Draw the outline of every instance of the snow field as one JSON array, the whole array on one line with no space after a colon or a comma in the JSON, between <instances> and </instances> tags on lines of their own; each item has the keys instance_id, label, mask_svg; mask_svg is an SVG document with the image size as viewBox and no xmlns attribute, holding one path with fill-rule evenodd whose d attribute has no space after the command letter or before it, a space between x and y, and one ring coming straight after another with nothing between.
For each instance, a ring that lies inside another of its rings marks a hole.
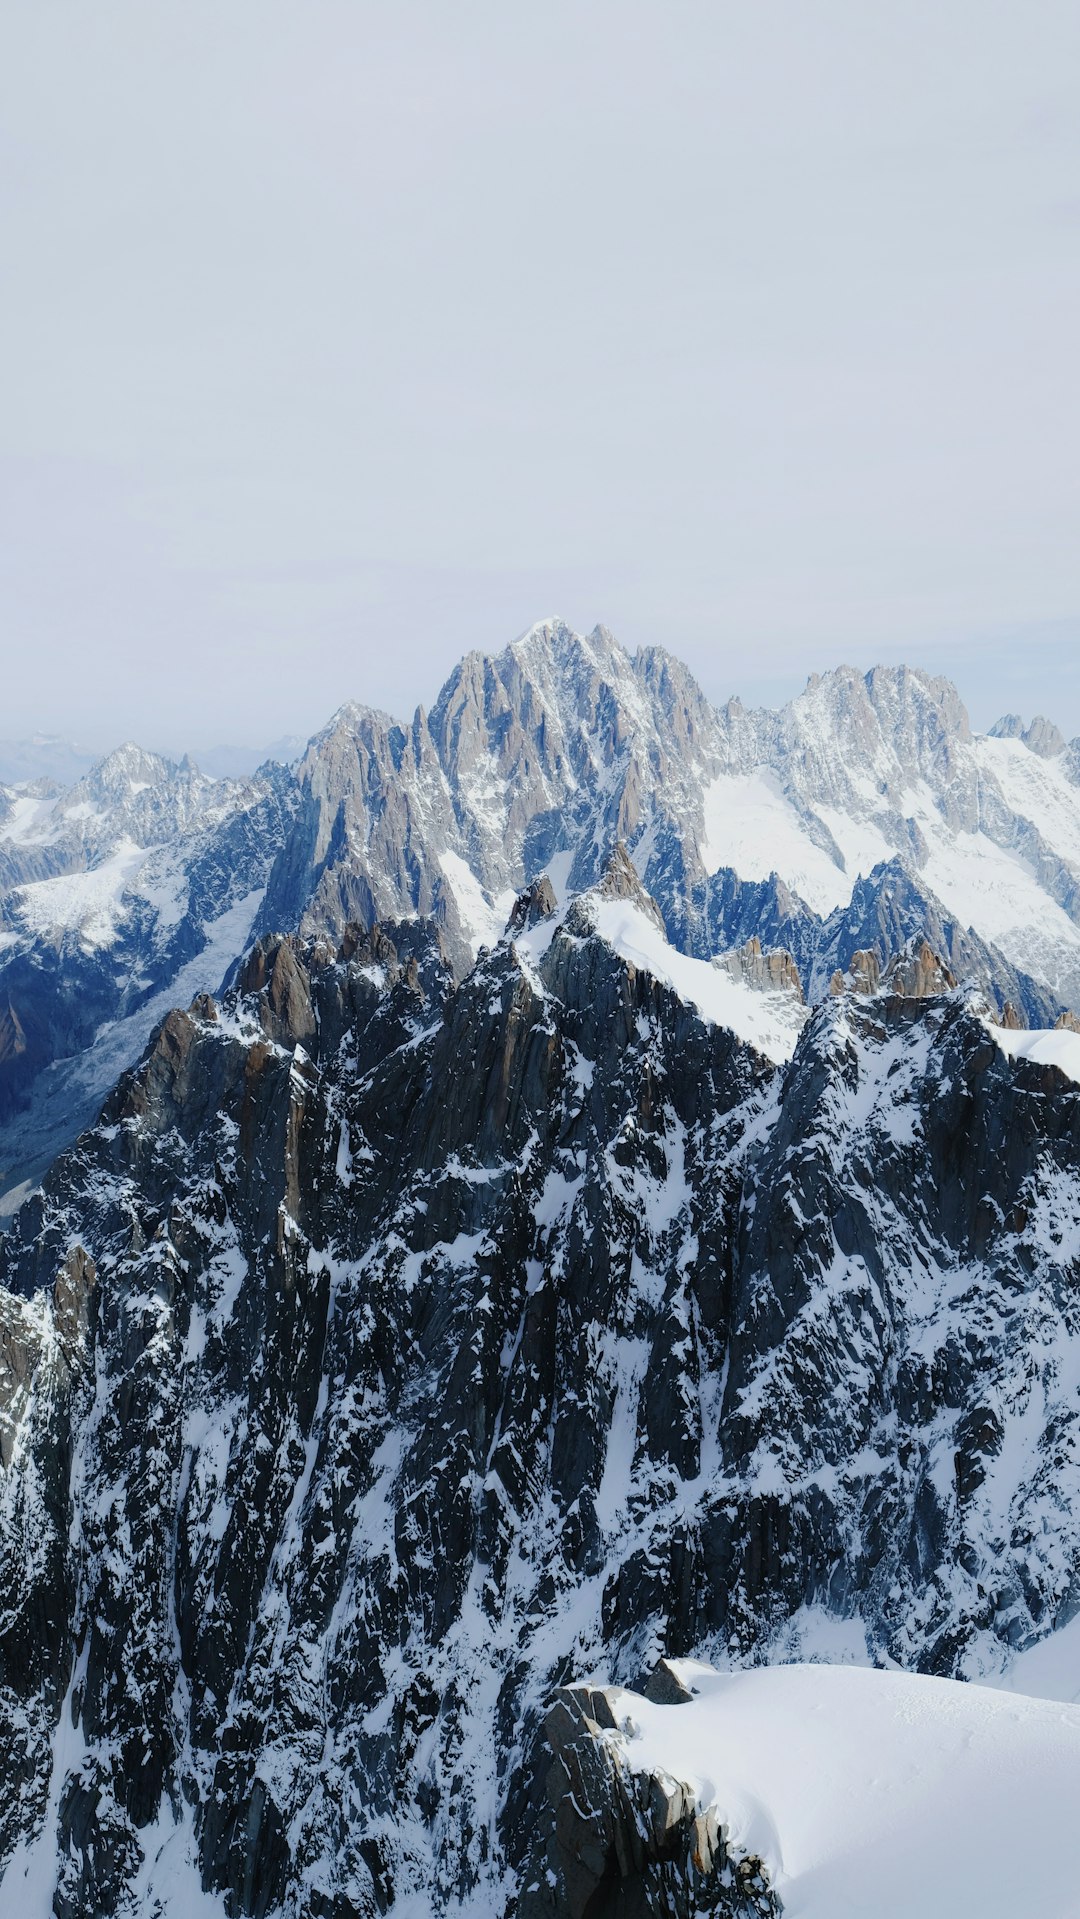
<instances>
[{"instance_id":1,"label":"snow field","mask_svg":"<svg viewBox=\"0 0 1080 1919\"><path fill-rule=\"evenodd\" d=\"M664 1772L693 1788L702 1807L715 1804L735 1847L763 1857L790 1919L1076 1919L1080 1904L1075 1824L1080 1794L1080 1708L909 1673L824 1665L790 1665L726 1674L689 1662L673 1662L697 1696L685 1706L658 1706L627 1692L614 1703L625 1730L616 1737L633 1769Z\"/></svg>"}]
</instances>

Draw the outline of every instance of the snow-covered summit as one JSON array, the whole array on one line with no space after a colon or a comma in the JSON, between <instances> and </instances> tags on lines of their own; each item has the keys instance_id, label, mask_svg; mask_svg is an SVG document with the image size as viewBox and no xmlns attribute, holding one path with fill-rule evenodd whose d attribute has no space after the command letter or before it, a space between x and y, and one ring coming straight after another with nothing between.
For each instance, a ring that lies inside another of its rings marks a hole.
<instances>
[{"instance_id":1,"label":"snow-covered summit","mask_svg":"<svg viewBox=\"0 0 1080 1919\"><path fill-rule=\"evenodd\" d=\"M530 966L537 966L560 931L576 938L598 936L634 971L641 971L695 1010L710 1024L724 1028L775 1064L789 1059L809 1014L801 996L788 990L760 990L726 967L683 954L668 941L660 909L646 892L624 848L619 844L598 883L559 908L549 887L552 909L542 916L521 913L524 931L511 924L507 932L519 956Z\"/></svg>"}]
</instances>

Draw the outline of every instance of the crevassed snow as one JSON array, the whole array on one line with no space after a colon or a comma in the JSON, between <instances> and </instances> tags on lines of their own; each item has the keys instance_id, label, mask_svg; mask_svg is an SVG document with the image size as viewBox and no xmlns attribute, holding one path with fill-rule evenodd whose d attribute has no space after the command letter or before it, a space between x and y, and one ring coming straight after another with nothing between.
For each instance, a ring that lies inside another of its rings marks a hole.
<instances>
[{"instance_id":1,"label":"crevassed snow","mask_svg":"<svg viewBox=\"0 0 1080 1919\"><path fill-rule=\"evenodd\" d=\"M721 774L703 788L704 840L699 850L707 873L731 866L741 878L752 881L767 879L774 870L815 911L824 915L850 900L854 875L848 875L810 839L801 815L785 795L778 776L766 767L759 767L749 774Z\"/></svg>"},{"instance_id":2,"label":"crevassed snow","mask_svg":"<svg viewBox=\"0 0 1080 1919\"><path fill-rule=\"evenodd\" d=\"M1080 1035L1067 1029L1050 1029L1014 1030L1001 1028L991 1021L986 1020L987 1029L1001 1050L1009 1057L1027 1059L1039 1064L1054 1066L1075 1082L1080 1084Z\"/></svg>"},{"instance_id":3,"label":"crevassed snow","mask_svg":"<svg viewBox=\"0 0 1080 1919\"><path fill-rule=\"evenodd\" d=\"M929 857L920 872L924 882L965 927L974 927L981 937L997 944L1011 961L1056 986L1054 950L1064 948L1067 975L1080 965L1080 929L1040 884L1032 866L1018 852L999 846L984 833L953 833L940 824L928 834Z\"/></svg>"},{"instance_id":4,"label":"crevassed snow","mask_svg":"<svg viewBox=\"0 0 1080 1919\"><path fill-rule=\"evenodd\" d=\"M849 899L855 880L860 876L869 876L875 866L892 858L896 849L873 822L855 818L838 808L814 802L814 813L828 829L842 854L848 883L844 897Z\"/></svg>"},{"instance_id":5,"label":"crevassed snow","mask_svg":"<svg viewBox=\"0 0 1080 1919\"><path fill-rule=\"evenodd\" d=\"M844 1666L792 1665L725 1674L689 1662L674 1662L699 1695L685 1706L656 1706L629 1692L616 1701L616 1718L631 1721L620 1742L635 1769L663 1771L696 1790L701 1806L715 1803L736 1847L764 1857L783 1902L785 1919L917 1919L1075 1919L1080 1907L1075 1821L1080 1795L1080 1708L921 1675Z\"/></svg>"},{"instance_id":6,"label":"crevassed snow","mask_svg":"<svg viewBox=\"0 0 1080 1919\"><path fill-rule=\"evenodd\" d=\"M596 929L622 957L670 987L712 1023L727 1028L774 1062L781 1063L791 1058L799 1034L809 1015L792 993L762 993L734 980L725 972L707 962L688 957L672 947L640 907L628 900L597 900L592 911Z\"/></svg>"},{"instance_id":7,"label":"crevassed snow","mask_svg":"<svg viewBox=\"0 0 1080 1919\"><path fill-rule=\"evenodd\" d=\"M125 838L120 840L110 857L93 868L25 884L14 890L12 897L24 928L33 935L47 934L59 929L77 929L84 944L90 947L106 946L114 938L121 900L148 857L148 850Z\"/></svg>"}]
</instances>

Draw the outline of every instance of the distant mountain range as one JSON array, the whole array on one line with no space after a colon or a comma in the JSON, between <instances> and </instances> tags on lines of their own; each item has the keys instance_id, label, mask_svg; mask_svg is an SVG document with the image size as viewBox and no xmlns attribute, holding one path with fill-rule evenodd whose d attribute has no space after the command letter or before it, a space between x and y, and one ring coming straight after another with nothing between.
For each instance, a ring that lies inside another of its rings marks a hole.
<instances>
[{"instance_id":1,"label":"distant mountain range","mask_svg":"<svg viewBox=\"0 0 1080 1919\"><path fill-rule=\"evenodd\" d=\"M242 779L217 779L127 745L56 791L33 781L0 786L0 1191L23 1188L80 1127L172 1002L215 988L255 931L340 932L348 922L431 915L459 975L500 934L515 893L545 871L561 897L594 883L616 841L625 843L679 950L707 958L759 937L765 948L789 950L811 1001L858 950L874 948L881 964L911 936L924 933L958 977L976 979L1027 1023L1046 1024L1080 1000L1080 752L1043 719L1024 729L1015 716L977 737L953 686L912 668L837 669L777 712L710 706L686 668L657 648L630 657L603 627L583 636L547 621L495 657L471 654L454 671L431 708L407 724L348 703L300 754Z\"/></svg>"},{"instance_id":2,"label":"distant mountain range","mask_svg":"<svg viewBox=\"0 0 1080 1919\"><path fill-rule=\"evenodd\" d=\"M36 735L26 739L0 740L0 784L19 785L44 780L61 787L72 785L89 773L102 756L58 735ZM186 757L197 761L202 774L214 778L240 778L253 772L268 759L289 763L303 752L306 742L302 736L288 735L262 748L222 745L194 749L186 755L176 756L163 752L162 757Z\"/></svg>"}]
</instances>

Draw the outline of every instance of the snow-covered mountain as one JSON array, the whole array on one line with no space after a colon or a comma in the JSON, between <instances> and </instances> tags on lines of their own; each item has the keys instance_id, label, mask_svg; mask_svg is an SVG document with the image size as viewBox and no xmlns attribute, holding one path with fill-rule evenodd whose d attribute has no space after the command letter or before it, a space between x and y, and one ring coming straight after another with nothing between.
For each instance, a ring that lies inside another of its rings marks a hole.
<instances>
[{"instance_id":1,"label":"snow-covered mountain","mask_svg":"<svg viewBox=\"0 0 1080 1919\"><path fill-rule=\"evenodd\" d=\"M298 762L230 783L126 746L65 790L39 782L0 790L0 1146L25 1195L0 1241L0 1752L0 1915L247 1916L588 1919L625 1911L767 1919L906 1883L860 1813L844 1820L750 1750L705 1773L679 1660L712 1661L711 1697L741 1700L732 1672L820 1656L961 1680L1080 1695L1080 1024L1061 1009L1080 1000L1080 754L1043 721L974 736L952 687L909 669L831 673L777 714L712 708L677 661L548 622L494 659L470 656L411 727L346 706ZM1045 1714L964 1704L945 1686L927 1743L884 1740L876 1772L894 1799L939 1762L989 1792L968 1733L1022 1800ZM910 1836L949 1911L974 1881L928 1829ZM862 1673L836 1740L884 1713L883 1674ZM1051 1832L1036 1883L1046 1911L1069 1914ZM766 1696L783 1738L803 1682L791 1677ZM1074 1778L1076 1730L1061 1717L1056 1784ZM669 1720L673 1743L616 1687L640 1690ZM932 1695L901 1679L897 1723ZM1000 1912L1027 1919L999 1875Z\"/></svg>"},{"instance_id":2,"label":"snow-covered mountain","mask_svg":"<svg viewBox=\"0 0 1080 1919\"><path fill-rule=\"evenodd\" d=\"M1074 1618L1080 1593L1080 1035L1008 1028L924 946L913 945L877 978L867 958L815 1009L753 950L722 966L673 948L627 857L616 854L595 889L561 907L540 883L517 901L509 933L456 984L430 923L256 944L231 995L171 1014L101 1116L16 1216L0 1248L0 1590L0 1739L19 1787L0 1801L1 1898L75 1912L300 1914L597 1913L645 1871L600 1800L551 1785L558 1689L594 1680L641 1687L662 1657L692 1655L730 1669L822 1651L949 1677L993 1678ZM705 1822L719 1864L706 1909L740 1919L777 1910L750 1851L724 1853L694 1777L680 1806ZM643 1913L701 1911L668 1875ZM582 1816L596 1871L586 1884L564 1843ZM660 1864L687 1835L660 1800Z\"/></svg>"},{"instance_id":3,"label":"snow-covered mountain","mask_svg":"<svg viewBox=\"0 0 1080 1919\"><path fill-rule=\"evenodd\" d=\"M294 789L285 768L268 766L253 781L229 782L206 779L190 762L171 763L129 744L112 753L66 790L42 781L0 790L0 1190L36 1172L92 1117L120 1071L137 1057L158 1019L197 990L215 986L248 940L274 852L281 844Z\"/></svg>"},{"instance_id":4,"label":"snow-covered mountain","mask_svg":"<svg viewBox=\"0 0 1080 1919\"><path fill-rule=\"evenodd\" d=\"M626 844L677 945L704 956L762 928L798 954L808 986L822 986L822 966L846 965L853 949L844 939L857 883L863 879L860 918L906 890L905 937L934 915L946 956L978 972L1037 1017L1080 996L1080 750L1061 746L1044 722L1026 737L975 737L952 685L910 669L840 670L817 679L780 712L711 707L684 667L656 648L630 657L603 627L584 637L548 621L493 658L472 654L455 670L428 716L420 708L409 728L360 707L345 707L312 743L298 770L304 800L269 884L262 925L336 931L351 918L434 912L459 966L499 934L512 894L545 870L568 892L593 883L617 840Z\"/></svg>"},{"instance_id":5,"label":"snow-covered mountain","mask_svg":"<svg viewBox=\"0 0 1080 1919\"><path fill-rule=\"evenodd\" d=\"M817 680L779 713L711 706L682 665L656 648L630 657L602 627L583 637L556 621L543 623L495 658L472 654L457 667L431 709L404 725L357 705L344 706L291 770L268 764L252 781L208 781L195 770L125 746L66 790L36 784L0 790L0 1192L39 1170L83 1122L170 1004L215 987L255 930L339 934L348 923L417 915L435 918L458 976L500 935L515 894L545 871L562 897L594 883L616 843L625 842L679 949L706 959L757 936L767 949L788 949L813 1002L859 950L874 948L880 963L914 934L926 935L959 979L974 979L1027 1023L1048 1023L1080 998L1080 749L1065 746L1048 722L1003 721L989 737L974 737L951 685L910 669L840 670Z\"/></svg>"}]
</instances>

